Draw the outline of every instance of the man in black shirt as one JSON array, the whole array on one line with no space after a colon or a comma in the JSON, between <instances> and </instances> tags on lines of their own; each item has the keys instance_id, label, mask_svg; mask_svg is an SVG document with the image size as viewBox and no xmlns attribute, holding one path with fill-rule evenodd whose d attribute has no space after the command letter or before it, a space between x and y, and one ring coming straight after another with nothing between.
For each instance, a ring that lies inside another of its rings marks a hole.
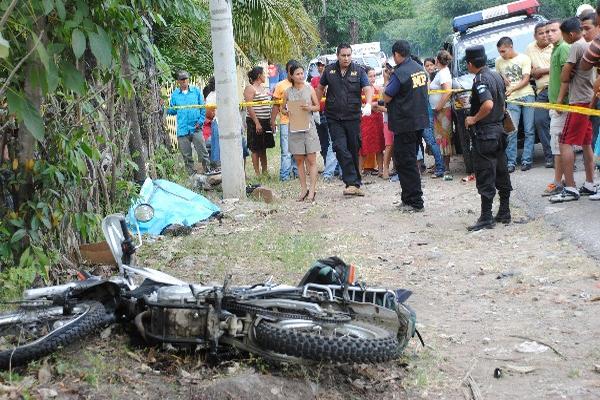
<instances>
[{"instance_id":1,"label":"man in black shirt","mask_svg":"<svg viewBox=\"0 0 600 400\"><path fill-rule=\"evenodd\" d=\"M423 210L424 206L421 186L420 173L417 167L416 159L417 147L422 141L423 130L429 127L427 75L423 67L411 58L410 45L407 41L399 40L392 47L393 57L396 65L385 90L384 99L388 112L388 127L394 134L394 164L399 177L401 188L402 211L419 212Z\"/></svg>"},{"instance_id":2,"label":"man in black shirt","mask_svg":"<svg viewBox=\"0 0 600 400\"><path fill-rule=\"evenodd\" d=\"M487 57L483 46L474 46L466 49L465 58L469 72L475 74L472 92L470 116L466 118L465 124L473 137L473 143L472 156L476 179L476 185L481 198L481 215L475 224L467 228L470 232L486 228L490 229L494 227L495 222L510 223L511 219L509 204L510 193L512 189L505 152L506 142L503 125L505 106L505 94L506 90L503 78L497 73L487 67ZM492 214L493 199L497 188L500 199L500 205L497 215L493 219Z\"/></svg>"},{"instance_id":3,"label":"man in black shirt","mask_svg":"<svg viewBox=\"0 0 600 400\"><path fill-rule=\"evenodd\" d=\"M317 97L321 99L326 88L325 112L335 153L342 171L342 178L346 186L342 194L354 196L365 196L360 188L361 182L358 154L360 147L361 94L364 90L366 104L361 113L366 116L371 114L371 103L374 90L370 85L366 74L363 68L352 62L352 51L349 44L340 44L337 49L337 62L326 67L322 75L316 91Z\"/></svg>"}]
</instances>

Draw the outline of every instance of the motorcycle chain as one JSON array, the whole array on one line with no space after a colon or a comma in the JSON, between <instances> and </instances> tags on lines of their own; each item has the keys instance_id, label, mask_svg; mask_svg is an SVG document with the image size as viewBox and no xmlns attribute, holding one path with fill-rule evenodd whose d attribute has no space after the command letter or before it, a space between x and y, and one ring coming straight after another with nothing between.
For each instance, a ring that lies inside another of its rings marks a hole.
<instances>
[{"instance_id":1,"label":"motorcycle chain","mask_svg":"<svg viewBox=\"0 0 600 400\"><path fill-rule=\"evenodd\" d=\"M231 303L223 303L223 308L229 311L233 310L266 316L278 319L304 319L308 317L314 320L329 323L342 323L350 321L352 319L349 315L340 313L337 315L322 315L304 311L295 311L294 313L270 310L262 307L255 306L237 303Z\"/></svg>"}]
</instances>

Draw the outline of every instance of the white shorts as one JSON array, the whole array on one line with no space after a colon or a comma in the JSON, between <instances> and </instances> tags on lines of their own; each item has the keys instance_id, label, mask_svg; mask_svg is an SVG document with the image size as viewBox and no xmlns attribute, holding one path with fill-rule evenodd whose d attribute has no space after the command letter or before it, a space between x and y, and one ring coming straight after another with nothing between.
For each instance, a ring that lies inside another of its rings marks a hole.
<instances>
[{"instance_id":1,"label":"white shorts","mask_svg":"<svg viewBox=\"0 0 600 400\"><path fill-rule=\"evenodd\" d=\"M565 125L566 119L568 113L565 112L559 113L554 110L550 110L549 112L551 120L550 123L550 141L551 151L553 155L560 155L559 139L562 134Z\"/></svg>"}]
</instances>

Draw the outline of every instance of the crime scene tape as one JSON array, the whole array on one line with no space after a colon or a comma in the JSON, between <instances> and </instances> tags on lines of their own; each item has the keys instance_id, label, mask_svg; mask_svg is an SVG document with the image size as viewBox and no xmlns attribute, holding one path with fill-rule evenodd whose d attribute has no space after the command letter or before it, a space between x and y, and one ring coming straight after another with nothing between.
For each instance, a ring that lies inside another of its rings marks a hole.
<instances>
[{"instance_id":1,"label":"crime scene tape","mask_svg":"<svg viewBox=\"0 0 600 400\"><path fill-rule=\"evenodd\" d=\"M537 108L557 111L562 112L567 112L581 114L583 115L600 117L600 110L587 108L588 107L575 106L562 104L544 103L534 102L528 103L509 100L507 103L521 106Z\"/></svg>"},{"instance_id":2,"label":"crime scene tape","mask_svg":"<svg viewBox=\"0 0 600 400\"><path fill-rule=\"evenodd\" d=\"M282 104L282 100L267 100L263 101L256 101L240 102L239 105L241 107L256 106L267 105L278 105ZM176 110L179 109L192 109L196 108L201 109L216 109L218 105L214 104L204 104L202 105L173 106L167 108ZM429 90L429 94L461 93L471 91L466 89L453 89L449 90ZM325 102L325 97L320 100Z\"/></svg>"},{"instance_id":3,"label":"crime scene tape","mask_svg":"<svg viewBox=\"0 0 600 400\"><path fill-rule=\"evenodd\" d=\"M591 116L600 117L600 110L587 108L585 107L560 104L532 102L528 103L510 100L506 103L522 106L551 110L562 112L568 112ZM242 107L268 105L278 105L282 104L282 100L266 100L264 101L258 101L240 102L238 106ZM204 104L202 105L172 106L168 108L176 110L179 109L195 109L193 108L203 109L207 108L212 109L217 109L217 104ZM461 93L471 91L466 89L453 89L449 90L429 90L429 94ZM324 101L325 97L321 100Z\"/></svg>"}]
</instances>

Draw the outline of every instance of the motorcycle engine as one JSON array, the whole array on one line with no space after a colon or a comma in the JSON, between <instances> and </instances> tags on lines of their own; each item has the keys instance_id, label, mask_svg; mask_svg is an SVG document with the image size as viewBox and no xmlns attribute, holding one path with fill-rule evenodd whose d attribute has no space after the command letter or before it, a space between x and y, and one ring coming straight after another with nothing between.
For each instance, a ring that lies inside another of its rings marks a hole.
<instances>
[{"instance_id":1,"label":"motorcycle engine","mask_svg":"<svg viewBox=\"0 0 600 400\"><path fill-rule=\"evenodd\" d=\"M211 306L198 301L192 294L190 288L186 286L167 286L160 289L146 298L150 314L149 323L146 327L146 335L161 342L197 344L206 344L208 339L207 326L210 318L215 316Z\"/></svg>"}]
</instances>

